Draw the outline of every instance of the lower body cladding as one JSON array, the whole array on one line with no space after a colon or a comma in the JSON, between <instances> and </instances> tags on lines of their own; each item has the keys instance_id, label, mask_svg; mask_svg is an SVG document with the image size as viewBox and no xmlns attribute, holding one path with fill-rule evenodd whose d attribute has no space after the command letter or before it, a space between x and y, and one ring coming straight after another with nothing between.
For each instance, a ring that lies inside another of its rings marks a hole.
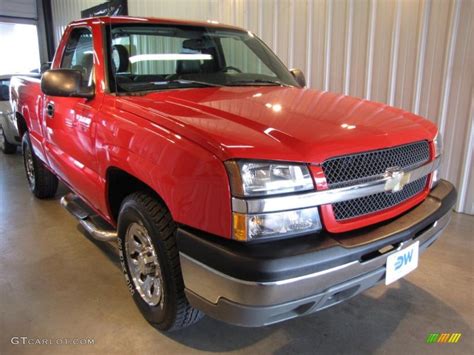
<instances>
[{"instance_id":1,"label":"lower body cladding","mask_svg":"<svg viewBox=\"0 0 474 355\"><path fill-rule=\"evenodd\" d=\"M192 305L214 318L237 325L253 327L266 325L315 312L339 303L385 280L387 257L418 242L420 254L426 250L441 234L449 222L452 208L456 198L456 191L450 183L441 180L424 202L399 217L368 228L342 234L322 233L280 241L250 245L224 240L193 231L178 229L178 242L186 295Z\"/></svg>"}]
</instances>

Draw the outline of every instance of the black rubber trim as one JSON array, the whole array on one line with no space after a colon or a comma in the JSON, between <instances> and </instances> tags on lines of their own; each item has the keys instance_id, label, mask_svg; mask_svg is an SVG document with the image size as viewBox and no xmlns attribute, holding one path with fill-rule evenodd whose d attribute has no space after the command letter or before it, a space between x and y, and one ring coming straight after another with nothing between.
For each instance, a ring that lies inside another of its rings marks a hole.
<instances>
[{"instance_id":1,"label":"black rubber trim","mask_svg":"<svg viewBox=\"0 0 474 355\"><path fill-rule=\"evenodd\" d=\"M422 203L397 218L372 226L354 231L338 234L333 234L326 232L291 239L255 244L247 244L221 238L188 228L180 227L177 232L178 245L180 252L212 268L229 276L244 280L262 282L275 281L304 275L320 271L361 259L365 255L375 252L384 246L392 245L415 237L421 232L450 211L455 203L457 194L456 190L451 183L441 180ZM399 220L403 215L405 223L412 219L419 222L405 228L400 226ZM355 239L357 243L346 242Z\"/></svg>"}]
</instances>

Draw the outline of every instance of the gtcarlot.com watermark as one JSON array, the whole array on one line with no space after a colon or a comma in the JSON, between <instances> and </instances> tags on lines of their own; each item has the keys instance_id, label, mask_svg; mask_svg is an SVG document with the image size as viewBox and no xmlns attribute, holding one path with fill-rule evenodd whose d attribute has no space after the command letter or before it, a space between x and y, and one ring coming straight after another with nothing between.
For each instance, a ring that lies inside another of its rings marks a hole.
<instances>
[{"instance_id":1,"label":"gtcarlot.com watermark","mask_svg":"<svg viewBox=\"0 0 474 355\"><path fill-rule=\"evenodd\" d=\"M10 339L11 344L16 345L95 345L95 339L91 338L41 338L22 336L15 336Z\"/></svg>"}]
</instances>

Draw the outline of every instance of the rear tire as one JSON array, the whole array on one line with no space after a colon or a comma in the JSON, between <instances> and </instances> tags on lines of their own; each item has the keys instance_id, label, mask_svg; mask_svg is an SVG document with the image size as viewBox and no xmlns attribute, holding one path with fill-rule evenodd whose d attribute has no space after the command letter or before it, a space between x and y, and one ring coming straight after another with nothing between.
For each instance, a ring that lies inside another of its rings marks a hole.
<instances>
[{"instance_id":1,"label":"rear tire","mask_svg":"<svg viewBox=\"0 0 474 355\"><path fill-rule=\"evenodd\" d=\"M188 303L184 291L184 287L175 235L176 225L166 207L150 194L139 192L129 196L124 200L119 214L118 227L120 259L127 285L137 306L147 321L160 330L167 331L182 329L199 321L204 316L201 312L195 309Z\"/></svg>"},{"instance_id":2,"label":"rear tire","mask_svg":"<svg viewBox=\"0 0 474 355\"><path fill-rule=\"evenodd\" d=\"M57 191L58 185L58 178L48 170L40 159L34 154L28 132L23 135L22 143L23 157L25 170L28 183L30 189L35 196L40 199L44 199L54 197Z\"/></svg>"},{"instance_id":3,"label":"rear tire","mask_svg":"<svg viewBox=\"0 0 474 355\"><path fill-rule=\"evenodd\" d=\"M17 146L8 142L3 129L0 125L0 150L5 154L12 154L16 153L17 149Z\"/></svg>"}]
</instances>

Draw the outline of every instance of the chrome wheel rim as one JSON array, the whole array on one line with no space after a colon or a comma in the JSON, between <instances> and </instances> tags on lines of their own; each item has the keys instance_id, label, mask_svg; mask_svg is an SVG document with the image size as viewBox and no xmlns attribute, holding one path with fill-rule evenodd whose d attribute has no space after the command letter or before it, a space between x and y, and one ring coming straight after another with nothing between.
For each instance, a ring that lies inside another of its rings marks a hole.
<instances>
[{"instance_id":1,"label":"chrome wheel rim","mask_svg":"<svg viewBox=\"0 0 474 355\"><path fill-rule=\"evenodd\" d=\"M33 156L31 150L27 145L26 147L24 156L25 168L27 177L29 184L32 189L34 189L35 183L35 178L34 167Z\"/></svg>"},{"instance_id":2,"label":"chrome wheel rim","mask_svg":"<svg viewBox=\"0 0 474 355\"><path fill-rule=\"evenodd\" d=\"M0 127L0 149L4 150L5 148L5 139L4 132L2 127Z\"/></svg>"},{"instance_id":3,"label":"chrome wheel rim","mask_svg":"<svg viewBox=\"0 0 474 355\"><path fill-rule=\"evenodd\" d=\"M163 282L160 265L159 264L157 254L147 230L142 224L136 223L131 223L127 230L125 237L125 249L127 262L133 283L136 289L144 301L151 306L156 306L162 301L163 287Z\"/></svg>"}]
</instances>

